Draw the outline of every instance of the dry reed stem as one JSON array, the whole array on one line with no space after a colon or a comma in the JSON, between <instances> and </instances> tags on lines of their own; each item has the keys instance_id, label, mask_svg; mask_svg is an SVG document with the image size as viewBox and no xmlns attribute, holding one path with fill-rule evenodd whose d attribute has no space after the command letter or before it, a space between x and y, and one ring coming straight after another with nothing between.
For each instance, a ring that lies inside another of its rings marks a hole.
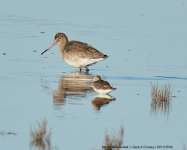
<instances>
[{"instance_id":1,"label":"dry reed stem","mask_svg":"<svg viewBox=\"0 0 187 150\"><path fill-rule=\"evenodd\" d=\"M40 124L37 120L37 124L38 128L36 129L35 127L33 131L31 126L30 129L30 134L31 140L30 145L31 149L33 147L38 147L38 149L40 149L45 150L46 144L45 142L46 141L47 142L47 146L49 150L51 149L50 142L51 132L51 128L48 134L45 134L48 132L46 131L47 125L48 123L46 119L41 119L41 123ZM45 141L43 140L45 139Z\"/></svg>"},{"instance_id":2,"label":"dry reed stem","mask_svg":"<svg viewBox=\"0 0 187 150\"><path fill-rule=\"evenodd\" d=\"M32 139L37 141L38 140L43 140L45 136L46 136L47 139L48 140L50 140L51 132L52 131L49 132L47 136L46 135L46 130L47 124L48 123L46 119L42 120L44 119L41 119L41 123L40 124L37 120L38 129L34 129L33 131L31 126L30 129L30 135Z\"/></svg>"},{"instance_id":3,"label":"dry reed stem","mask_svg":"<svg viewBox=\"0 0 187 150\"><path fill-rule=\"evenodd\" d=\"M158 113L158 110L164 111L165 114L169 114L170 104L172 92L171 87L168 80L168 85L165 85L160 88L159 87L158 82L153 85L151 84L150 88L151 90L151 97L152 99L151 108L153 112Z\"/></svg>"},{"instance_id":4,"label":"dry reed stem","mask_svg":"<svg viewBox=\"0 0 187 150\"><path fill-rule=\"evenodd\" d=\"M110 135L106 132L108 131L106 129L105 142L105 146L109 148L105 148L105 150L112 150L113 145L115 148L116 146L115 150L119 150L120 148L118 147L122 146L123 142L124 129L125 128L121 126L119 130L118 134L115 134L115 130L113 134L112 132L112 135Z\"/></svg>"},{"instance_id":5,"label":"dry reed stem","mask_svg":"<svg viewBox=\"0 0 187 150\"><path fill-rule=\"evenodd\" d=\"M168 80L168 85L165 85L163 86L159 89L158 81L156 84L155 82L153 86L152 83L150 87L151 89L151 96L153 100L165 101L169 101L171 98L172 93L171 86L169 83L169 82Z\"/></svg>"}]
</instances>

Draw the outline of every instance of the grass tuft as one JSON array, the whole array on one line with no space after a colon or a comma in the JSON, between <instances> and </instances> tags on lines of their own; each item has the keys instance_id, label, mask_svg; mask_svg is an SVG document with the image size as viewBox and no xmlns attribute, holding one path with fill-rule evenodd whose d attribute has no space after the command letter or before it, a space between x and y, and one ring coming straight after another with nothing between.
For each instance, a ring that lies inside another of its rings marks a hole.
<instances>
[{"instance_id":1,"label":"grass tuft","mask_svg":"<svg viewBox=\"0 0 187 150\"><path fill-rule=\"evenodd\" d=\"M120 149L120 145L121 147L123 143L124 129L125 128L121 126L117 134L116 135L115 130L110 136L107 132L107 131L106 129L105 142L105 146L108 147L104 149L106 150L112 150L112 147L115 147L115 150L119 150Z\"/></svg>"},{"instance_id":2,"label":"grass tuft","mask_svg":"<svg viewBox=\"0 0 187 150\"><path fill-rule=\"evenodd\" d=\"M51 148L50 144L51 132L51 128L48 134L47 133L46 129L47 127L48 122L47 121L46 119L42 120L44 119L41 119L41 123L40 124L37 120L37 128L38 126L37 130L35 127L33 131L31 126L30 129L30 135L31 139L30 146L31 148L34 147L36 148L45 150L45 149L47 145L47 149L50 150Z\"/></svg>"},{"instance_id":3,"label":"grass tuft","mask_svg":"<svg viewBox=\"0 0 187 150\"><path fill-rule=\"evenodd\" d=\"M169 101L171 98L172 91L171 88L171 84L170 86L169 82L168 80L168 85L165 85L163 86L159 89L158 81L156 84L155 82L153 86L151 83L151 96L153 100L165 101Z\"/></svg>"},{"instance_id":4,"label":"grass tuft","mask_svg":"<svg viewBox=\"0 0 187 150\"><path fill-rule=\"evenodd\" d=\"M150 88L151 90L151 99L152 97L151 108L152 112L156 113L156 114L161 110L162 112L163 110L165 114L169 115L170 108L171 104L171 100L172 94L171 86L168 80L168 84L160 87L160 89L158 83L158 82L153 85L151 84Z\"/></svg>"}]
</instances>

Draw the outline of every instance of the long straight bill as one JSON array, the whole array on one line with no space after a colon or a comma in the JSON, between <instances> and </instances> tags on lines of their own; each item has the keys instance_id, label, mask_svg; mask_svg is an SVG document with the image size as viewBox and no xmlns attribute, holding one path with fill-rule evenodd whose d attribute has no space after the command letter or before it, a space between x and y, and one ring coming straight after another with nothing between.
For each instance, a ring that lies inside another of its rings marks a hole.
<instances>
[{"instance_id":1,"label":"long straight bill","mask_svg":"<svg viewBox=\"0 0 187 150\"><path fill-rule=\"evenodd\" d=\"M40 54L42 55L51 48L55 45L58 44L54 42L52 45L43 52Z\"/></svg>"}]
</instances>

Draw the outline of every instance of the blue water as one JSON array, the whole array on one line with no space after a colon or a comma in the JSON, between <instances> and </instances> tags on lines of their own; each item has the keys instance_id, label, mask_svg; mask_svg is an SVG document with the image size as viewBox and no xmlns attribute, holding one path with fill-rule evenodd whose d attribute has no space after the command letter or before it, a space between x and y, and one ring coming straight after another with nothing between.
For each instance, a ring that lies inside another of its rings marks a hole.
<instances>
[{"instance_id":1,"label":"blue water","mask_svg":"<svg viewBox=\"0 0 187 150\"><path fill-rule=\"evenodd\" d=\"M30 137L30 127L43 117L48 120L47 132L52 127L51 145L53 148L73 150L76 149L86 150L91 149L101 149L105 139L105 131L117 130L122 123L124 127L124 141L123 146L139 146L143 145L152 146L173 146L173 149L182 149L187 142L186 130L187 126L186 114L187 96L186 90L187 86L186 67L187 69L187 53L186 49L187 45L187 21L186 17L187 11L187 3L183 0L176 1L172 0L160 1L144 0L140 1L136 0L100 1L77 1L73 0L69 1L62 1L58 0L54 1L46 0L37 1L33 0L27 1L20 0L16 1L2 1L0 7L0 93L0 133L16 133L16 135L12 134L0 134L0 149L7 150L17 149L21 150L29 149ZM81 72L65 63L61 58L58 51L58 46L55 46L43 55L40 54L53 43L56 32L62 32L66 34L69 40L74 40L86 42L110 57L108 59L91 66L88 75L84 70ZM171 85L173 97L169 106L169 113L164 113L164 111L158 109L156 113L151 108L150 84L156 81L161 86L167 84L168 80ZM93 102L97 94L91 87L92 80L95 75L99 75L117 89L109 95L116 100L111 101L107 104L97 107Z\"/></svg>"}]
</instances>

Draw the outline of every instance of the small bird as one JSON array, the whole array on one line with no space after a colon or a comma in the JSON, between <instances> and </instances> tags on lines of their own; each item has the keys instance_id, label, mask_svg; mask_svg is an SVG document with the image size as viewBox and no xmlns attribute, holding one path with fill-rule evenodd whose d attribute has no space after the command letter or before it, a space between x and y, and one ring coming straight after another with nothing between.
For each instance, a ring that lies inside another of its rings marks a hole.
<instances>
[{"instance_id":1,"label":"small bird","mask_svg":"<svg viewBox=\"0 0 187 150\"><path fill-rule=\"evenodd\" d=\"M101 94L105 94L110 92L116 90L116 88L111 87L109 83L107 81L101 80L101 77L99 76L95 76L93 80L93 81L92 85L95 91Z\"/></svg>"},{"instance_id":2,"label":"small bird","mask_svg":"<svg viewBox=\"0 0 187 150\"><path fill-rule=\"evenodd\" d=\"M88 70L89 72L88 66L92 65L100 61L109 58L107 57L109 56L105 55L93 47L85 43L77 41L68 41L68 40L67 36L63 33L57 33L55 36L53 44L43 52L42 51L41 55L47 51L54 46L54 45L59 44L59 51L60 55L65 62L70 65L77 68L80 68L80 72L82 68L85 68L87 72Z\"/></svg>"}]
</instances>

